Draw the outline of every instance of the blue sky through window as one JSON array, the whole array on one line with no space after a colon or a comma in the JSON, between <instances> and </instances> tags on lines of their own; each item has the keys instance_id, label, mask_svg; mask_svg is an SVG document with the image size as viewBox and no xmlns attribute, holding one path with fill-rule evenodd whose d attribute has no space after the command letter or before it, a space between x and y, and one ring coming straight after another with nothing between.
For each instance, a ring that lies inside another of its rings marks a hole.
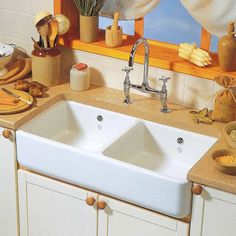
<instances>
[{"instance_id":1,"label":"blue sky through window","mask_svg":"<svg viewBox=\"0 0 236 236\"><path fill-rule=\"evenodd\" d=\"M160 4L148 14L145 17L144 36L147 38L170 43L177 44L184 42L188 42L190 43L195 42L200 47L201 30L201 26L188 12L184 7L179 0L161 0ZM124 33L129 34L133 34L134 28L134 21L120 21L119 23L123 28ZM105 29L107 26L112 24L112 20L104 17L100 17L100 28ZM212 37L211 46L211 51L216 51L218 39L216 37Z\"/></svg>"}]
</instances>

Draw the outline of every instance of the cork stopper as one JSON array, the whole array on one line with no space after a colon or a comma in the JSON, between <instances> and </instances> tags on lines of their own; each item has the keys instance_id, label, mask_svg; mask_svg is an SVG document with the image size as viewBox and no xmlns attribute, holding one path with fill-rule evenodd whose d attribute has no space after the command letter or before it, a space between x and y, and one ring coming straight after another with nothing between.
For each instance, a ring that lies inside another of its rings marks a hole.
<instances>
[{"instance_id":1,"label":"cork stopper","mask_svg":"<svg viewBox=\"0 0 236 236\"><path fill-rule=\"evenodd\" d=\"M85 69L89 66L87 64L83 63L79 63L74 65L73 64L73 68L74 68L80 71Z\"/></svg>"},{"instance_id":2,"label":"cork stopper","mask_svg":"<svg viewBox=\"0 0 236 236\"><path fill-rule=\"evenodd\" d=\"M235 32L234 22L229 22L228 26L227 30L228 28L228 36L230 37L234 37L234 30Z\"/></svg>"}]
</instances>

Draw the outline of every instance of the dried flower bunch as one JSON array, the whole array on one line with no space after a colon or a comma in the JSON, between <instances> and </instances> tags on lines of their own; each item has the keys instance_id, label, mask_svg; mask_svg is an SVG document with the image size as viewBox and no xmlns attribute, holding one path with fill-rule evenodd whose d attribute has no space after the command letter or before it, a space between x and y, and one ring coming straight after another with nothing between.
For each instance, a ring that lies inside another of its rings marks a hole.
<instances>
[{"instance_id":1,"label":"dried flower bunch","mask_svg":"<svg viewBox=\"0 0 236 236\"><path fill-rule=\"evenodd\" d=\"M81 15L86 16L98 16L101 9L102 8L105 1L106 0L74 0L75 3Z\"/></svg>"}]
</instances>

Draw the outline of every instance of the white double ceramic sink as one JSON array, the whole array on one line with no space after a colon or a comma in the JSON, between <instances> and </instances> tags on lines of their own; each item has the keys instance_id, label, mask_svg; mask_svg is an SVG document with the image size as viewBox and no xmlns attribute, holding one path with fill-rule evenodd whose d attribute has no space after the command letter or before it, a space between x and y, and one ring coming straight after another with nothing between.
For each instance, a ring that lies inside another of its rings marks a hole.
<instances>
[{"instance_id":1,"label":"white double ceramic sink","mask_svg":"<svg viewBox=\"0 0 236 236\"><path fill-rule=\"evenodd\" d=\"M105 194L178 218L185 217L190 213L191 199L191 184L187 179L187 172L217 140L215 138L193 133L124 115L93 107L70 101L60 101L23 126L16 132L17 144L17 159L20 164L32 170Z\"/></svg>"}]
</instances>

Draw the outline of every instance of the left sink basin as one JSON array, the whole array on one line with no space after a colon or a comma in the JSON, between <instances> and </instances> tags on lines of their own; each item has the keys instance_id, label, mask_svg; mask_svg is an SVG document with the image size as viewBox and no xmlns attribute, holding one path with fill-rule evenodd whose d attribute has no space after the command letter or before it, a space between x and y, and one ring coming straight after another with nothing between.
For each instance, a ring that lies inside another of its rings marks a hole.
<instances>
[{"instance_id":1,"label":"left sink basin","mask_svg":"<svg viewBox=\"0 0 236 236\"><path fill-rule=\"evenodd\" d=\"M41 137L41 141L48 142L53 141L71 146L72 147L93 152L97 152L110 142L129 128L131 123L134 121L134 118L116 114L118 113L111 112L71 101L62 101L57 103L46 111L39 115L20 129L24 132L19 131L18 133L32 138L36 136ZM30 144L34 139L31 140Z\"/></svg>"}]
</instances>

